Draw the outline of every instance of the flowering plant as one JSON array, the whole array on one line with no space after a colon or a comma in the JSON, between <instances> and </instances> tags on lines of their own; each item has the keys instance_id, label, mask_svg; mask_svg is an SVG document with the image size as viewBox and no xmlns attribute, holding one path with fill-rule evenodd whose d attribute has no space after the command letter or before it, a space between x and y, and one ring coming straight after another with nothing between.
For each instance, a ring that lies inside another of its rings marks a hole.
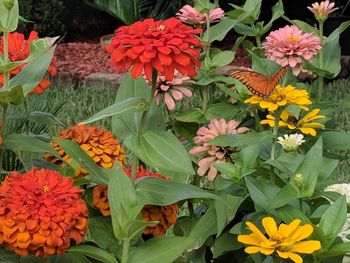
<instances>
[{"instance_id":1,"label":"flowering plant","mask_svg":"<svg viewBox=\"0 0 350 263\"><path fill-rule=\"evenodd\" d=\"M303 22L290 20L293 24L268 34L273 22L284 14L282 0L272 7L272 19L267 23L258 21L262 1L247 0L243 6L232 5L233 10L223 14L216 1L196 0L193 6L186 6L178 12L178 17L161 20L150 18L117 29L108 50L111 54L111 62L118 73L126 73L117 93L115 103L74 126L63 129L57 137L43 140L30 134L5 134L7 107L25 103L25 97L39 84L52 62L53 50L52 41L39 39L25 44L26 56L16 59L9 58L9 32L15 31L18 18L18 2L14 0L0 0L0 25L3 35L0 69L4 78L0 99L2 114L0 161L4 150L14 150L23 165L23 176L17 171L8 174L2 169L3 181L0 186L0 243L4 248L0 252L5 259L46 261L127 263L216 262L329 262L335 257L337 263L350 251L350 242L344 236L347 231L347 193L332 184L338 161L328 150L349 149L350 134L333 129L330 123L333 107L322 103L323 78L334 78L339 72L339 35L349 22L326 38L322 34L322 18L317 29ZM243 70L248 78L235 79L224 74L233 63L237 50L245 46L253 70ZM230 49L222 50L214 46L232 29L240 35ZM107 117L112 117L112 132L90 124ZM244 84L257 94L260 88L266 89L271 83L277 83L266 96L250 95ZM269 77L282 66L291 67L282 79ZM313 73L314 83L302 83L301 71ZM20 68L16 75L10 73ZM319 7L315 3L312 12Z\"/></svg>"}]
</instances>

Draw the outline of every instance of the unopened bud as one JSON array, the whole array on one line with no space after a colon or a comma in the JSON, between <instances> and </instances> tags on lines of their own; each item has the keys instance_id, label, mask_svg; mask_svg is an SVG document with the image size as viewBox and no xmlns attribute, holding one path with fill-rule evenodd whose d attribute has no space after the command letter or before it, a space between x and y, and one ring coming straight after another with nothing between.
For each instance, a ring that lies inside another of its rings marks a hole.
<instances>
[{"instance_id":1,"label":"unopened bud","mask_svg":"<svg viewBox=\"0 0 350 263\"><path fill-rule=\"evenodd\" d=\"M304 176L300 173L299 173L295 175L293 179L294 184L300 189L303 189L304 187Z\"/></svg>"},{"instance_id":2,"label":"unopened bud","mask_svg":"<svg viewBox=\"0 0 350 263\"><path fill-rule=\"evenodd\" d=\"M11 10L13 8L14 4L14 0L2 0L4 6L9 10Z\"/></svg>"}]
</instances>

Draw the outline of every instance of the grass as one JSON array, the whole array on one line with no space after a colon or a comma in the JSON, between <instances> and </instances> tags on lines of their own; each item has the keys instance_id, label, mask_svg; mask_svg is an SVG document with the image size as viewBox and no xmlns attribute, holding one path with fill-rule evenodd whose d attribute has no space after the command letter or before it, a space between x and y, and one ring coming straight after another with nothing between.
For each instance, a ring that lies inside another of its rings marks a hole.
<instances>
[{"instance_id":1,"label":"grass","mask_svg":"<svg viewBox=\"0 0 350 263\"><path fill-rule=\"evenodd\" d=\"M92 88L88 88L83 86L77 87L68 86L68 87L57 86L50 89L40 96L31 96L28 101L28 105L31 111L40 111L52 113L68 127L74 125L91 116L95 113L114 103L115 97L117 91L106 87ZM326 86L325 91L324 98L332 102L339 102L344 98L350 95L350 78L337 80L330 83ZM350 151L340 152L340 154L343 158L338 168L338 176L334 179L339 182L350 182ZM350 107L344 107L344 109L335 113L334 120L337 128L350 132ZM43 125L31 122L31 131L36 134L41 133L46 133L51 136L56 135L62 127L55 125L45 129ZM9 121L8 127L10 131L24 132L24 123L14 119L16 121ZM95 124L107 129L111 129L111 119L108 118L93 124ZM10 113L12 115L24 115L24 111L23 107L16 107L12 106ZM188 101L182 107L187 107L194 102Z\"/></svg>"}]
</instances>

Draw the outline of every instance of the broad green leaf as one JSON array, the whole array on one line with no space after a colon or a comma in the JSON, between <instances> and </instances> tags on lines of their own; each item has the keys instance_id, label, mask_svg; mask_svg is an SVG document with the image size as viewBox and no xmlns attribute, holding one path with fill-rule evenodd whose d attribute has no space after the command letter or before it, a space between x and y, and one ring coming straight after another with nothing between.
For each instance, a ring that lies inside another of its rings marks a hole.
<instances>
[{"instance_id":1,"label":"broad green leaf","mask_svg":"<svg viewBox=\"0 0 350 263\"><path fill-rule=\"evenodd\" d=\"M302 195L306 197L310 197L313 195L318 178L320 172L320 168L321 166L323 149L322 145L322 138L319 138L312 148L308 151L300 165L297 170L296 173L301 173L304 178L304 187L302 190Z\"/></svg>"},{"instance_id":2,"label":"broad green leaf","mask_svg":"<svg viewBox=\"0 0 350 263\"><path fill-rule=\"evenodd\" d=\"M157 262L166 263L171 263L181 255L184 250L188 249L193 242L192 238L186 237L168 236L159 237L153 238L145 242L142 246L136 247L132 249L127 263L153 263Z\"/></svg>"},{"instance_id":3,"label":"broad green leaf","mask_svg":"<svg viewBox=\"0 0 350 263\"><path fill-rule=\"evenodd\" d=\"M65 124L60 121L56 116L50 113L46 112L44 112L34 111L30 113L28 118L31 122L32 121L43 124L49 127L51 127L59 125L63 127L65 127Z\"/></svg>"},{"instance_id":4,"label":"broad green leaf","mask_svg":"<svg viewBox=\"0 0 350 263\"><path fill-rule=\"evenodd\" d=\"M124 142L125 146L141 160L146 164L164 171L171 171L183 173L195 174L192 165L191 160L187 152L183 146L173 134L166 132L147 131L142 135L130 135L126 138Z\"/></svg>"},{"instance_id":5,"label":"broad green leaf","mask_svg":"<svg viewBox=\"0 0 350 263\"><path fill-rule=\"evenodd\" d=\"M262 34L260 35L264 34L270 30L274 21L281 17L284 13L284 9L282 0L280 0L271 8L272 10L272 16L270 21L263 27L263 31L259 33Z\"/></svg>"},{"instance_id":6,"label":"broad green leaf","mask_svg":"<svg viewBox=\"0 0 350 263\"><path fill-rule=\"evenodd\" d=\"M7 104L20 105L24 103L25 99L23 92L23 90L21 86L16 86L10 89L2 89L0 92L0 102L3 104Z\"/></svg>"},{"instance_id":7,"label":"broad green leaf","mask_svg":"<svg viewBox=\"0 0 350 263\"><path fill-rule=\"evenodd\" d=\"M19 11L18 0L13 0L13 5L11 9L9 11L5 5L4 1L0 1L0 32L12 32L16 30L18 25L19 15Z\"/></svg>"},{"instance_id":8,"label":"broad green leaf","mask_svg":"<svg viewBox=\"0 0 350 263\"><path fill-rule=\"evenodd\" d=\"M205 114L205 118L208 120L211 120L215 118L219 118L232 119L238 113L239 109L233 105L233 104L225 102L220 102L222 103L217 103L209 105Z\"/></svg>"},{"instance_id":9,"label":"broad green leaf","mask_svg":"<svg viewBox=\"0 0 350 263\"><path fill-rule=\"evenodd\" d=\"M266 181L267 180L260 179L262 180L255 179L255 178L251 176L247 176L244 178L250 195L255 205L261 208L268 208L273 199L280 190L280 188L276 185Z\"/></svg>"},{"instance_id":10,"label":"broad green leaf","mask_svg":"<svg viewBox=\"0 0 350 263\"><path fill-rule=\"evenodd\" d=\"M269 164L283 172L289 175L293 175L296 171L303 159L303 155L293 152L285 153L287 152L282 152L278 157L277 159L273 160L270 159L265 162Z\"/></svg>"},{"instance_id":11,"label":"broad green leaf","mask_svg":"<svg viewBox=\"0 0 350 263\"><path fill-rule=\"evenodd\" d=\"M237 236L231 234L227 232L223 233L219 236L219 237L215 239L213 247L212 246L213 257L216 258L228 252L237 250L244 246L242 245L244 244L239 243L237 239Z\"/></svg>"},{"instance_id":12,"label":"broad green leaf","mask_svg":"<svg viewBox=\"0 0 350 263\"><path fill-rule=\"evenodd\" d=\"M285 205L292 201L296 200L300 196L299 191L296 186L292 185L293 184L289 184L285 186L273 197L273 198L272 202L269 205L269 209L276 209Z\"/></svg>"},{"instance_id":13,"label":"broad green leaf","mask_svg":"<svg viewBox=\"0 0 350 263\"><path fill-rule=\"evenodd\" d=\"M246 134L225 135L217 137L209 142L210 145L213 145L225 147L228 146L233 147L246 146L251 145L258 144L267 139L270 139L274 137L270 131L259 132L250 132Z\"/></svg>"},{"instance_id":14,"label":"broad green leaf","mask_svg":"<svg viewBox=\"0 0 350 263\"><path fill-rule=\"evenodd\" d=\"M108 184L109 179L106 173L107 169L104 169L98 166L95 162L85 151L81 149L79 145L74 142L70 140L64 139L58 137L53 139L55 140L60 146L74 161L78 163L89 171L90 175L85 177L87 179L99 184Z\"/></svg>"},{"instance_id":15,"label":"broad green leaf","mask_svg":"<svg viewBox=\"0 0 350 263\"><path fill-rule=\"evenodd\" d=\"M211 199L217 200L221 202L225 202L221 197L217 195L204 190L196 186L188 184L185 184L168 181L153 177L149 178L144 178L137 180L136 189L137 199L139 204L142 205L151 204L163 206L171 204L183 200L196 198Z\"/></svg>"},{"instance_id":16,"label":"broad green leaf","mask_svg":"<svg viewBox=\"0 0 350 263\"><path fill-rule=\"evenodd\" d=\"M327 132L322 132L321 135L323 139L324 145L325 148L335 150L349 150L350 148L350 133L347 133L343 131L325 131Z\"/></svg>"},{"instance_id":17,"label":"broad green leaf","mask_svg":"<svg viewBox=\"0 0 350 263\"><path fill-rule=\"evenodd\" d=\"M256 54L252 51L248 50L250 57L251 55L252 61L252 69L255 71L267 76L271 76L275 74L281 67L281 66L276 63L272 61L261 57Z\"/></svg>"},{"instance_id":18,"label":"broad green leaf","mask_svg":"<svg viewBox=\"0 0 350 263\"><path fill-rule=\"evenodd\" d=\"M210 28L210 32L209 41L210 43L214 41L222 41L225 37L228 32L233 28L236 23L236 21L232 19L226 17L222 17L220 22ZM204 35L204 39L208 39L208 31L205 31Z\"/></svg>"},{"instance_id":19,"label":"broad green leaf","mask_svg":"<svg viewBox=\"0 0 350 263\"><path fill-rule=\"evenodd\" d=\"M9 84L10 89L19 86L23 88L23 93L26 97L32 90L32 89L38 85L44 76L51 62L56 46L52 46L46 53L35 60L25 65L24 67L17 75L10 79Z\"/></svg>"},{"instance_id":20,"label":"broad green leaf","mask_svg":"<svg viewBox=\"0 0 350 263\"><path fill-rule=\"evenodd\" d=\"M320 227L327 238L327 242L324 242L323 247L327 249L334 240L342 229L344 224L346 220L347 208L346 199L343 195L331 205L326 211L323 215L320 220L319 227Z\"/></svg>"},{"instance_id":21,"label":"broad green leaf","mask_svg":"<svg viewBox=\"0 0 350 263\"><path fill-rule=\"evenodd\" d=\"M183 112L179 112L175 114L175 119L182 122L202 123L204 123L207 121L201 109L199 108L193 108Z\"/></svg>"},{"instance_id":22,"label":"broad green leaf","mask_svg":"<svg viewBox=\"0 0 350 263\"><path fill-rule=\"evenodd\" d=\"M210 75L204 76L199 79L198 80L196 84L202 86L206 86L213 83L218 83L222 82L228 84L234 84L235 82L233 78L222 75L214 74L216 73L211 73Z\"/></svg>"},{"instance_id":23,"label":"broad green leaf","mask_svg":"<svg viewBox=\"0 0 350 263\"><path fill-rule=\"evenodd\" d=\"M229 64L233 61L235 54L235 52L231 51L222 51L217 54L212 58L212 62L211 66L216 67L221 67L225 66Z\"/></svg>"},{"instance_id":24,"label":"broad green leaf","mask_svg":"<svg viewBox=\"0 0 350 263\"><path fill-rule=\"evenodd\" d=\"M118 92L116 98L116 103L123 101L127 99L136 97L143 98L147 100L149 99L151 91L150 87L148 87L144 79L141 77L135 80L128 73L118 89ZM113 132L119 140L123 140L132 133L136 134L138 130L140 123L142 112L127 112L123 114L112 118L112 128ZM143 131L152 130L156 130L158 131L165 130L165 126L162 114L161 113L155 102L153 102L149 110L147 117L145 126Z\"/></svg>"},{"instance_id":25,"label":"broad green leaf","mask_svg":"<svg viewBox=\"0 0 350 263\"><path fill-rule=\"evenodd\" d=\"M327 251L323 253L322 252L322 256L330 257L334 256L341 255L349 254L350 250L350 242L345 242L347 243L340 243L333 246Z\"/></svg>"},{"instance_id":26,"label":"broad green leaf","mask_svg":"<svg viewBox=\"0 0 350 263\"><path fill-rule=\"evenodd\" d=\"M68 249L68 253L69 252L79 253L101 261L105 263L118 263L118 262L114 256L106 251L97 247L88 245L77 245L79 246L74 246Z\"/></svg>"},{"instance_id":27,"label":"broad green leaf","mask_svg":"<svg viewBox=\"0 0 350 263\"><path fill-rule=\"evenodd\" d=\"M290 20L286 17L284 16L285 19L292 24L296 25L299 29L306 33L313 33L314 35L318 35L319 33L317 29L309 24L303 21L299 20Z\"/></svg>"},{"instance_id":28,"label":"broad green leaf","mask_svg":"<svg viewBox=\"0 0 350 263\"><path fill-rule=\"evenodd\" d=\"M133 238L127 230L127 226L131 221L135 220L142 208L138 203L135 189L130 179L124 172L120 166L116 167L113 167L114 175L109 177L108 192L108 199L110 206L111 210L111 214L113 229L115 237L119 240L128 240Z\"/></svg>"},{"instance_id":29,"label":"broad green leaf","mask_svg":"<svg viewBox=\"0 0 350 263\"><path fill-rule=\"evenodd\" d=\"M277 212L279 216L284 223L288 224L294 220L296 219L300 219L303 223L311 223L308 217L302 212L298 209L293 206L289 205L287 205L277 209Z\"/></svg>"},{"instance_id":30,"label":"broad green leaf","mask_svg":"<svg viewBox=\"0 0 350 263\"><path fill-rule=\"evenodd\" d=\"M109 117L117 115L120 115L130 111L133 112L143 111L147 110L147 103L145 99L143 98L133 97L135 98L129 98L125 100L116 103L112 105L93 115L93 116L82 122L83 124L87 124L93 122Z\"/></svg>"},{"instance_id":31,"label":"broad green leaf","mask_svg":"<svg viewBox=\"0 0 350 263\"><path fill-rule=\"evenodd\" d=\"M132 239L136 238L137 236L141 236L145 227L153 225L158 223L158 221L144 221L141 219L139 220L130 220L124 228L123 230L124 236L131 240Z\"/></svg>"}]
</instances>

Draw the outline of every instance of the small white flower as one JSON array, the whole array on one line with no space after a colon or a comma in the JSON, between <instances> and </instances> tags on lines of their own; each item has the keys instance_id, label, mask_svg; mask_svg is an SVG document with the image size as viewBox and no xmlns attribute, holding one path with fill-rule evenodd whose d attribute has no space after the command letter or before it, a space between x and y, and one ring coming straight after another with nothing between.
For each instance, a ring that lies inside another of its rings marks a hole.
<instances>
[{"instance_id":1,"label":"small white flower","mask_svg":"<svg viewBox=\"0 0 350 263\"><path fill-rule=\"evenodd\" d=\"M341 184L335 184L327 186L324 191L328 191L340 193L340 194L345 196L346 198L347 203L350 204L350 184L347 184L343 183Z\"/></svg>"},{"instance_id":2,"label":"small white flower","mask_svg":"<svg viewBox=\"0 0 350 263\"><path fill-rule=\"evenodd\" d=\"M287 151L295 151L301 144L305 142L304 137L302 134L295 133L297 134L292 134L290 135L286 134L282 137L278 137L278 141L277 142L282 145L283 149Z\"/></svg>"}]
</instances>

